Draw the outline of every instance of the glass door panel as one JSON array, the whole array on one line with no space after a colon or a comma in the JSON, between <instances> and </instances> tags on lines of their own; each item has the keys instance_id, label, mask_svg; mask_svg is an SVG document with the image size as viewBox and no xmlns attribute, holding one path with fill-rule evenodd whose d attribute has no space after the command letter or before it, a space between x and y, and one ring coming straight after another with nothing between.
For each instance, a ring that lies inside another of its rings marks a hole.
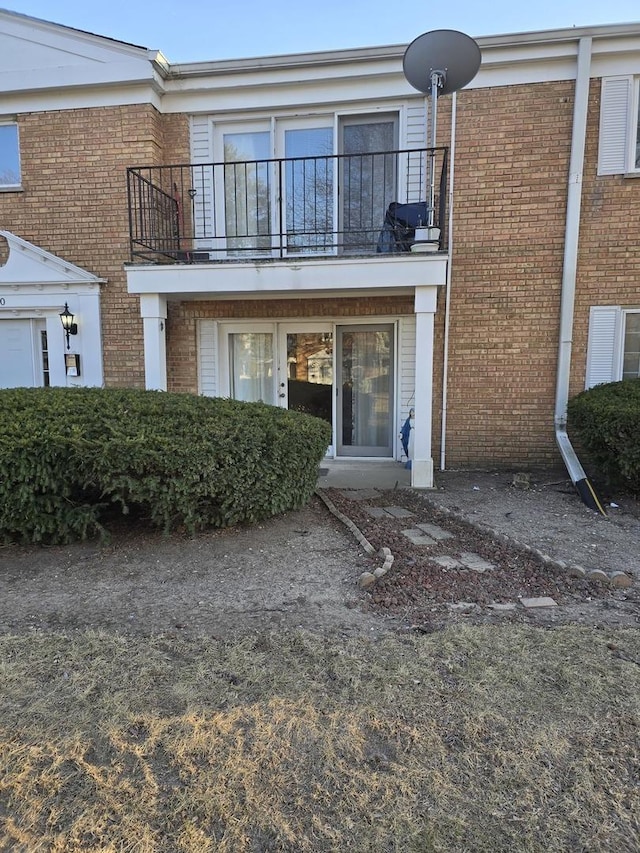
<instances>
[{"instance_id":1,"label":"glass door panel","mask_svg":"<svg viewBox=\"0 0 640 853\"><path fill-rule=\"evenodd\" d=\"M286 336L287 404L289 409L306 413L325 420L331 425L333 420L333 336L331 332L287 332Z\"/></svg>"},{"instance_id":2,"label":"glass door panel","mask_svg":"<svg viewBox=\"0 0 640 853\"><path fill-rule=\"evenodd\" d=\"M224 218L228 253L240 255L250 253L271 251L271 178L268 160L271 151L270 132L266 131L223 132L224 176Z\"/></svg>"},{"instance_id":3,"label":"glass door panel","mask_svg":"<svg viewBox=\"0 0 640 853\"><path fill-rule=\"evenodd\" d=\"M284 175L285 187L285 206L287 249L289 253L299 254L325 252L333 248L334 190L333 127L307 127L284 129L284 155L286 159Z\"/></svg>"},{"instance_id":4,"label":"glass door panel","mask_svg":"<svg viewBox=\"0 0 640 853\"><path fill-rule=\"evenodd\" d=\"M229 358L230 394L233 399L252 402L260 401L269 404L275 404L274 335L270 332L247 332L245 333L230 333L228 337L229 343Z\"/></svg>"},{"instance_id":5,"label":"glass door panel","mask_svg":"<svg viewBox=\"0 0 640 853\"><path fill-rule=\"evenodd\" d=\"M376 245L388 205L397 198L397 155L392 153L397 147L397 123L394 117L381 119L363 117L358 119L342 120L342 153L349 156L342 159L342 206L341 210L344 252L369 250Z\"/></svg>"},{"instance_id":6,"label":"glass door panel","mask_svg":"<svg viewBox=\"0 0 640 853\"><path fill-rule=\"evenodd\" d=\"M391 457L393 453L393 384L394 366L393 362L394 342L393 325L338 327L338 445L339 455L352 456L376 456Z\"/></svg>"}]
</instances>

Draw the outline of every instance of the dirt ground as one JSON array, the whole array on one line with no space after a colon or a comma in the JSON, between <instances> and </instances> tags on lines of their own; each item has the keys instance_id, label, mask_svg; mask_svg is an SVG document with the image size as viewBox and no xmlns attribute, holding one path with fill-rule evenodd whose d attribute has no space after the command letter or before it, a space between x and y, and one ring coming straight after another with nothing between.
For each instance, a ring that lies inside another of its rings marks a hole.
<instances>
[{"instance_id":1,"label":"dirt ground","mask_svg":"<svg viewBox=\"0 0 640 853\"><path fill-rule=\"evenodd\" d=\"M482 622L517 621L552 625L575 622L599 626L637 626L640 622L640 505L628 498L607 496L607 519L585 508L562 472L536 472L526 479L508 472L454 472L438 473L436 490L421 493L400 489L359 497L328 489L324 493L339 511L350 517L375 548L389 547L395 559L391 570L371 588L362 591L357 583L361 573L382 566L383 558L377 553L369 557L354 536L317 496L306 509L270 520L258 526L167 537L143 528L116 527L110 544L87 543L47 548L0 547L0 633L89 628L143 635L230 637L258 630L302 628L324 634L377 637L391 631L431 631L455 621ZM618 588L572 576L557 561L589 570L622 571L635 580L631 588ZM452 534L450 539L429 550L412 544L401 531L420 523L431 523ZM432 557L472 552L493 565L484 573L442 569ZM533 596L551 596L559 606L527 611L518 599ZM385 506L402 507L413 515L402 518L374 518L369 510ZM526 549L526 545L549 556L547 560Z\"/></svg>"}]
</instances>

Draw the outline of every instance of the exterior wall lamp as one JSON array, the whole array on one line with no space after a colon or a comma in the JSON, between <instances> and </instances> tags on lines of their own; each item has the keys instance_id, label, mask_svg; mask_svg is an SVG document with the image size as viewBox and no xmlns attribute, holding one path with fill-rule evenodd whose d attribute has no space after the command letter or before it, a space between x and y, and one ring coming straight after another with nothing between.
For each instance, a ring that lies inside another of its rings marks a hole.
<instances>
[{"instance_id":1,"label":"exterior wall lamp","mask_svg":"<svg viewBox=\"0 0 640 853\"><path fill-rule=\"evenodd\" d=\"M77 323L74 322L74 315L69 311L68 304L65 302L64 310L59 314L64 332L66 336L67 350L70 350L70 343L69 339L70 335L76 335L78 331Z\"/></svg>"}]
</instances>

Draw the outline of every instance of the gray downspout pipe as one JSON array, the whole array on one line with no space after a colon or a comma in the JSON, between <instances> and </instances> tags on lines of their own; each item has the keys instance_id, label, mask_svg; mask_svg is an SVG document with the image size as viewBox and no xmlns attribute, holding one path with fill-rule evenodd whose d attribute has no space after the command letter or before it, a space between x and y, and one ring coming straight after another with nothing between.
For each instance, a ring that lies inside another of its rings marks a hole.
<instances>
[{"instance_id":1,"label":"gray downspout pipe","mask_svg":"<svg viewBox=\"0 0 640 853\"><path fill-rule=\"evenodd\" d=\"M560 314L560 326L554 422L556 442L568 472L583 502L593 510L606 514L577 456L566 431L574 315L581 205L581 198L586 136L592 40L590 36L579 39L568 186Z\"/></svg>"}]
</instances>

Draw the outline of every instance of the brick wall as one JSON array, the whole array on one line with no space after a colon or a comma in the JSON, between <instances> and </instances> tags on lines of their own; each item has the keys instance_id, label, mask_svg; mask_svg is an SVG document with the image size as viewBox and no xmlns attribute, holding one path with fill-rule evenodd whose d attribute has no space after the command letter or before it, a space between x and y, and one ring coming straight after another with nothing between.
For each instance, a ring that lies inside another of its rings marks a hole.
<instances>
[{"instance_id":1,"label":"brick wall","mask_svg":"<svg viewBox=\"0 0 640 853\"><path fill-rule=\"evenodd\" d=\"M107 280L102 289L102 323L105 381L108 385L142 386L144 382L142 331L138 296L127 295L124 264L129 258L126 168L131 165L163 163L165 153L165 136L175 152L184 157L186 119L181 116L160 117L155 109L148 105L24 113L18 117L20 140L23 191L18 193L0 193L0 220L3 228Z\"/></svg>"},{"instance_id":2,"label":"brick wall","mask_svg":"<svg viewBox=\"0 0 640 853\"><path fill-rule=\"evenodd\" d=\"M448 465L493 464L544 464L555 459L553 428L559 304L563 254L566 192L572 111L573 83L562 82L530 86L517 86L462 92L458 94L457 142L448 390L447 457Z\"/></svg>"}]
</instances>

